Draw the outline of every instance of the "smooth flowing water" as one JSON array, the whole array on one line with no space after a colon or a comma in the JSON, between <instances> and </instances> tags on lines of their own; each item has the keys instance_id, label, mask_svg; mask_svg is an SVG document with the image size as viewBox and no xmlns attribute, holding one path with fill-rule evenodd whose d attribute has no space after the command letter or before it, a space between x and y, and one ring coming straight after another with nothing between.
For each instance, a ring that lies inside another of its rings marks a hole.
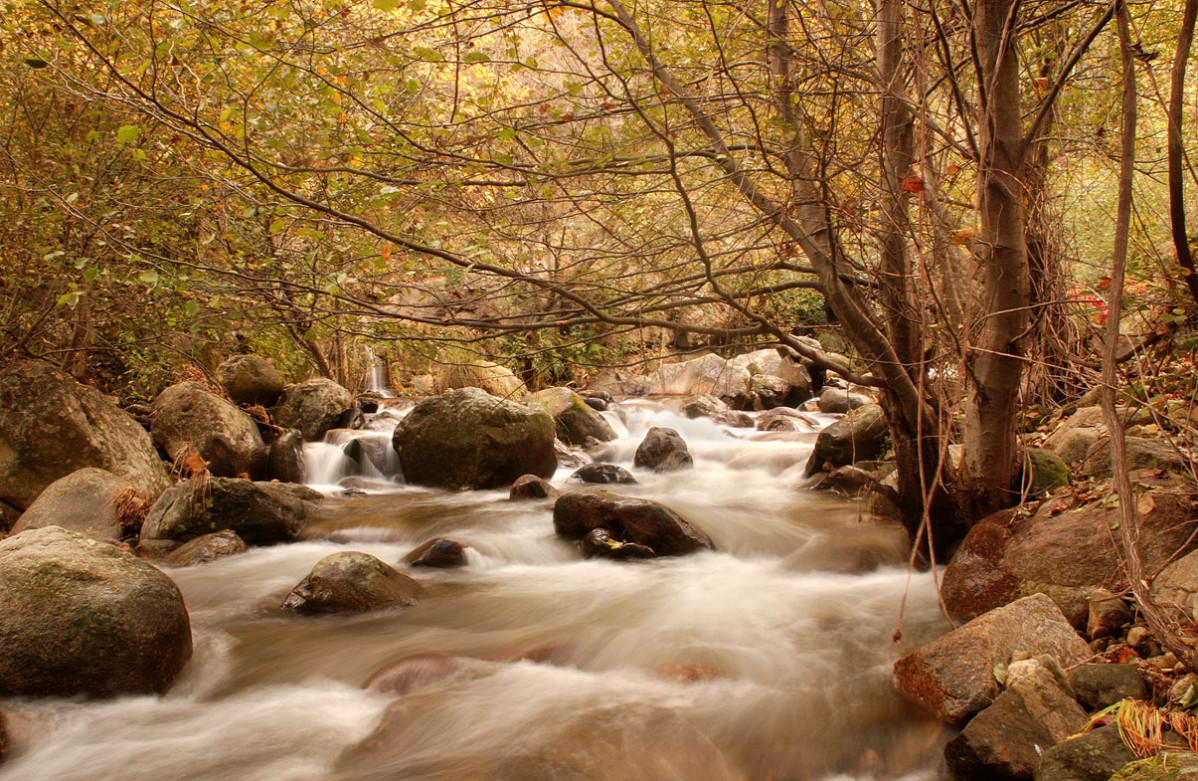
<instances>
[{"instance_id":1,"label":"smooth flowing water","mask_svg":"<svg viewBox=\"0 0 1198 781\"><path fill-rule=\"evenodd\" d=\"M308 447L313 478L329 495L302 542L250 551L202 566L167 571L183 591L193 623L195 654L179 683L164 697L135 697L106 702L5 701L17 752L0 770L3 781L159 781L163 779L513 779L935 779L942 730L901 703L889 680L898 654L943 631L930 575L909 576L890 540L861 523L856 503L798 488L815 434L766 434L680 418L656 403L624 403L610 459L632 470L632 454L649 425L679 429L695 458L694 470L660 475L633 469L640 483L609 489L664 502L710 534L718 552L644 562L585 560L553 534L551 501L510 502L505 491L453 493L398 486L377 465L343 481L367 493L331 485L347 472L344 441ZM279 610L285 595L323 555L358 549L395 564L419 543L439 534L467 544L468 566L453 571L407 570L425 585L428 596L415 608L363 615L303 618ZM414 656L390 685L364 685L380 671ZM903 641L892 643L904 591ZM875 560L892 562L863 574L845 574ZM553 483L568 489L572 468L562 468ZM369 426L386 429L397 419L394 410Z\"/></svg>"}]
</instances>

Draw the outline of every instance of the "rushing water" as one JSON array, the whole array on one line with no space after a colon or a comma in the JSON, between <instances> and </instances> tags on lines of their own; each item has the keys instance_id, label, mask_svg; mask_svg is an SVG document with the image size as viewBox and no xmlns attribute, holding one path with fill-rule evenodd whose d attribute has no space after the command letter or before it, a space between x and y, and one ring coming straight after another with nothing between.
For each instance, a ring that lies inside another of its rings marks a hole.
<instances>
[{"instance_id":1,"label":"rushing water","mask_svg":"<svg viewBox=\"0 0 1198 781\"><path fill-rule=\"evenodd\" d=\"M367 492L341 490L335 483L352 470L341 458L347 441L308 446L309 465L328 498L301 543L265 548L197 567L167 571L181 587L191 614L196 653L181 679L167 695L107 701L4 701L17 752L0 771L2 781L159 781L163 779L479 779L890 779L935 779L942 730L898 701L889 679L897 654L943 630L929 575L908 576L890 539L861 524L855 503L797 488L815 434L764 434L681 418L650 402L626 403L609 456L631 470L633 450L651 424L679 429L696 460L692 471L660 475L633 469L640 483L611 489L664 502L711 534L719 551L650 562L583 560L552 532L551 501L509 502L505 491L454 493L403 487L375 466L343 481ZM435 534L467 544L468 566L454 571L411 571L427 588L426 599L411 610L303 619L278 609L286 593L324 554L359 549L392 563ZM378 671L409 657L421 657L401 687L364 686ZM863 574L844 574L864 561L892 562ZM904 591L903 642L892 643ZM565 488L572 469L562 468L553 482Z\"/></svg>"}]
</instances>

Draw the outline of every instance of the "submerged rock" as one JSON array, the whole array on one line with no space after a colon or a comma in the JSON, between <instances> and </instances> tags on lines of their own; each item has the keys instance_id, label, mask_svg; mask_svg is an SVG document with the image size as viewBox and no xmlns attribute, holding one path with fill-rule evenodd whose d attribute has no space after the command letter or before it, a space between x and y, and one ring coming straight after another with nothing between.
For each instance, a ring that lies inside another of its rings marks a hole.
<instances>
[{"instance_id":1,"label":"submerged rock","mask_svg":"<svg viewBox=\"0 0 1198 781\"><path fill-rule=\"evenodd\" d=\"M415 605L424 595L423 587L415 580L399 572L374 556L359 552L349 551L332 554L321 559L307 576L291 592L281 606L285 609L305 614L328 613L362 612Z\"/></svg>"},{"instance_id":2,"label":"submerged rock","mask_svg":"<svg viewBox=\"0 0 1198 781\"><path fill-rule=\"evenodd\" d=\"M167 472L147 432L133 418L106 399L97 390L77 383L74 379L42 361L20 361L0 369L0 501L24 511L42 491L54 481L85 467L104 469L125 480L142 493L154 498L170 484Z\"/></svg>"},{"instance_id":3,"label":"submerged rock","mask_svg":"<svg viewBox=\"0 0 1198 781\"><path fill-rule=\"evenodd\" d=\"M518 500L556 498L560 492L545 479L534 475L523 475L513 483L509 493L509 499L514 501Z\"/></svg>"},{"instance_id":4,"label":"submerged rock","mask_svg":"<svg viewBox=\"0 0 1198 781\"><path fill-rule=\"evenodd\" d=\"M175 584L159 570L115 546L53 526L26 532L0 541L0 697L81 695L101 697L165 692L193 654L190 624L183 598Z\"/></svg>"},{"instance_id":5,"label":"submerged rock","mask_svg":"<svg viewBox=\"0 0 1198 781\"><path fill-rule=\"evenodd\" d=\"M501 668L500 663L459 656L442 656L427 654L404 658L388 665L374 674L364 686L371 691L396 697L400 697L441 684L475 679L489 675Z\"/></svg>"},{"instance_id":6,"label":"submerged rock","mask_svg":"<svg viewBox=\"0 0 1198 781\"><path fill-rule=\"evenodd\" d=\"M492 396L476 388L465 388L420 401L394 431L393 443L399 455L405 477L410 483L456 489L496 488L509 486L522 475L531 474L545 478L552 477L558 464L553 445L556 438L553 419L542 409L533 409Z\"/></svg>"},{"instance_id":7,"label":"submerged rock","mask_svg":"<svg viewBox=\"0 0 1198 781\"><path fill-rule=\"evenodd\" d=\"M606 463L595 463L582 466L571 475L569 479L573 481L596 484L634 484L638 482L632 474L618 465Z\"/></svg>"},{"instance_id":8,"label":"submerged rock","mask_svg":"<svg viewBox=\"0 0 1198 781\"><path fill-rule=\"evenodd\" d=\"M681 555L715 548L709 536L668 508L650 500L620 497L602 492L593 493L573 492L560 496L554 506L553 517L555 532L566 539L579 540L596 528L604 528L618 541L635 543L646 546L661 556Z\"/></svg>"},{"instance_id":9,"label":"submerged rock","mask_svg":"<svg viewBox=\"0 0 1198 781\"><path fill-rule=\"evenodd\" d=\"M443 537L436 537L419 545L402 559L403 563L413 566L418 566L438 568L456 568L466 566L467 562L464 546L459 542Z\"/></svg>"}]
</instances>

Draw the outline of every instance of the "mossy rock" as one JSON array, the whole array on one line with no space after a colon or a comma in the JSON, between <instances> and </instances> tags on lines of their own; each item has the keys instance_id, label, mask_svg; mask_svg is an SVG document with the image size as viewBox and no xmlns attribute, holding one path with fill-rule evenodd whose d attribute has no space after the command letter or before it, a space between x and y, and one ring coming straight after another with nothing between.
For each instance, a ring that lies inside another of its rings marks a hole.
<instances>
[{"instance_id":1,"label":"mossy rock","mask_svg":"<svg viewBox=\"0 0 1198 781\"><path fill-rule=\"evenodd\" d=\"M1130 763L1110 777L1110 781L1191 781L1198 778L1198 754L1190 752L1162 752L1148 758Z\"/></svg>"}]
</instances>

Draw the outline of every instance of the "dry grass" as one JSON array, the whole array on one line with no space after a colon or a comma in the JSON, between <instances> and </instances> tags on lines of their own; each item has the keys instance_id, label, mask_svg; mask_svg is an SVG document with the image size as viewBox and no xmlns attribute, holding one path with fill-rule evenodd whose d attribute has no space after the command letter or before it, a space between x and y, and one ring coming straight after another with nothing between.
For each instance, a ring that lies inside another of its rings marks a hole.
<instances>
[{"instance_id":1,"label":"dry grass","mask_svg":"<svg viewBox=\"0 0 1198 781\"><path fill-rule=\"evenodd\" d=\"M1198 751L1198 719L1188 711L1172 709L1161 709L1149 703L1130 699L1125 699L1096 713L1082 731L1087 731L1113 718L1122 740L1135 756L1145 758L1167 749ZM1184 742L1170 741L1171 736Z\"/></svg>"},{"instance_id":2,"label":"dry grass","mask_svg":"<svg viewBox=\"0 0 1198 781\"><path fill-rule=\"evenodd\" d=\"M114 498L114 506L122 540L129 539L137 537L145 520L152 503L147 495L132 488L124 488L119 491Z\"/></svg>"}]
</instances>

